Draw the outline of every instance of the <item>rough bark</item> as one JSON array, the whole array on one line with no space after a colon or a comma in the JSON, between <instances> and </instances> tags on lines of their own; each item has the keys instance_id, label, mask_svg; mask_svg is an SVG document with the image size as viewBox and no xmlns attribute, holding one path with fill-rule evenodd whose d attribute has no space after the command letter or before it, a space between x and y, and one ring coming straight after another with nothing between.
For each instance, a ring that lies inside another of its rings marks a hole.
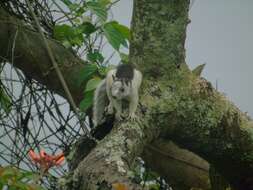
<instances>
[{"instance_id":1,"label":"rough bark","mask_svg":"<svg viewBox=\"0 0 253 190\"><path fill-rule=\"evenodd\" d=\"M181 190L188 190L192 188L199 188L203 190L207 190L211 188L209 181L209 165L206 161L189 151L184 149L180 148L172 142L167 141L160 139L148 146L144 150L142 157L145 161L153 170L158 171L161 176L174 188L172 189Z\"/></svg>"},{"instance_id":2,"label":"rough bark","mask_svg":"<svg viewBox=\"0 0 253 190\"><path fill-rule=\"evenodd\" d=\"M185 0L173 1L158 1L136 0L135 4L132 29L133 35L131 46L131 61L138 65L144 73L145 81L143 88L145 92L150 91L157 97L142 96L141 104L147 104L151 100L154 102L148 114L153 115L152 119L149 123L163 129L160 137L172 140L181 146L190 150L201 156L214 165L221 174L237 189L253 189L253 138L252 140L253 128L252 123L247 116L238 109L225 97L214 90L210 83L192 74L185 64L184 55L184 43L186 27L188 20L187 14L189 1Z\"/></svg>"},{"instance_id":3,"label":"rough bark","mask_svg":"<svg viewBox=\"0 0 253 190\"><path fill-rule=\"evenodd\" d=\"M104 188L110 189L112 184L118 184L116 183L124 184L130 189L142 189L143 187L138 184L133 183L129 171L133 165L136 156L140 155L142 151L144 146L152 139L157 135L157 131L151 131L155 129L149 127L145 120L141 120L139 123L129 122L117 123L114 127L110 134L100 141L96 147L90 153L79 165L75 172L74 176L74 180L78 182L79 189L95 189L100 188L102 184Z\"/></svg>"},{"instance_id":4,"label":"rough bark","mask_svg":"<svg viewBox=\"0 0 253 190\"><path fill-rule=\"evenodd\" d=\"M142 86L140 102L142 106L138 113L140 118L139 122L126 122L116 123L112 131L102 140L98 144L80 163L74 172L73 179L75 181L73 189L110 189L112 184L123 183L130 189L142 189L139 185L133 183L128 172L131 168L134 159L142 153L144 149L149 152L148 146L151 141L156 144L158 149L164 150L158 143L159 139L172 140L181 146L198 154L214 165L217 170L237 189L253 190L253 126L247 116L239 110L222 95L215 91L208 82L191 73L185 63L185 52L184 45L188 20L188 14L189 0L135 0L132 27L132 35L130 53L130 61L136 65L144 74L144 81ZM37 33L27 30L23 23L0 10L0 56L12 62L11 50L15 40L15 54L13 64L22 70L28 76L34 78L46 85L51 89L64 96L61 86L52 68L44 47ZM80 101L82 89L77 84L77 76L81 69L85 67L80 59L57 43L52 40L48 40L51 46L74 96L76 101ZM150 155L145 160L153 159L152 165L158 172L162 173L157 161L160 156Z\"/></svg>"}]
</instances>

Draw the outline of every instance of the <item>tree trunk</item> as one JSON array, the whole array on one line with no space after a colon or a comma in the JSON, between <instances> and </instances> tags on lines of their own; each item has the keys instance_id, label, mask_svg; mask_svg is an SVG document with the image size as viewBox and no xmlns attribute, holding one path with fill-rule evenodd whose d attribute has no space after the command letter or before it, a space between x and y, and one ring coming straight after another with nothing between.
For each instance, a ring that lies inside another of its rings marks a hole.
<instances>
[{"instance_id":1,"label":"tree trunk","mask_svg":"<svg viewBox=\"0 0 253 190\"><path fill-rule=\"evenodd\" d=\"M145 79L143 87L145 96L142 96L141 103L144 105L150 105L149 101L153 101L153 105L147 109L150 111L146 114L152 115L150 125L154 125L161 130L160 138L168 139L172 140L181 146L194 152L213 164L218 171L237 189L253 189L253 128L252 123L247 116L238 109L225 97L214 90L209 82L193 74L188 68L185 63L185 53L184 46L186 30L186 26L188 22L188 0L168 1L158 1L136 0L134 4L134 10L132 26L133 35L130 52L131 52L130 60L141 68L144 73Z\"/></svg>"},{"instance_id":2,"label":"tree trunk","mask_svg":"<svg viewBox=\"0 0 253 190\"><path fill-rule=\"evenodd\" d=\"M160 154L152 155L146 154L154 150L149 147L151 141L156 149L166 153L164 146L161 142L167 143L172 140L182 147L190 150L210 162L236 189L247 190L253 189L253 126L248 117L238 109L222 95L215 91L207 81L193 74L185 64L185 52L184 45L186 34L186 27L189 21L188 16L189 0L135 0L132 24L132 32L130 52L130 61L136 65L144 74L140 100L141 105L138 111L139 121L135 122L126 121L115 124L112 131L91 150L87 154L74 171L73 180L71 189L109 189L116 184L122 184L129 189L143 189L140 185L134 183L129 172L136 157L146 152L144 157L147 162L152 161L151 165L159 173L163 174L161 163L157 162ZM0 9L0 56L12 63L11 49L15 41L15 54L13 64L22 70L28 76L34 78L46 85L51 89L64 96L61 85L57 80L46 52L43 43L37 43L40 39L38 34L27 29L22 22L9 15ZM76 74L85 67L81 60L53 40L49 40L55 56L62 70L76 102L80 102L82 89L77 84Z\"/></svg>"}]
</instances>

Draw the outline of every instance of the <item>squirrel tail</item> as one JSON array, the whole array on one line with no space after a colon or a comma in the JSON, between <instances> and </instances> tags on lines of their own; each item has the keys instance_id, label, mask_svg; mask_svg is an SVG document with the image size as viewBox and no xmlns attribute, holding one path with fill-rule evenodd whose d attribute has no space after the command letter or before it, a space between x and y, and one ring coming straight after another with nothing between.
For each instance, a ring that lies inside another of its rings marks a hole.
<instances>
[{"instance_id":1,"label":"squirrel tail","mask_svg":"<svg viewBox=\"0 0 253 190\"><path fill-rule=\"evenodd\" d=\"M109 102L109 100L107 96L106 89L106 81L105 79L100 82L95 91L93 102L93 122L95 127L96 127L104 122L105 118L104 119L105 111L106 106L108 106Z\"/></svg>"}]
</instances>

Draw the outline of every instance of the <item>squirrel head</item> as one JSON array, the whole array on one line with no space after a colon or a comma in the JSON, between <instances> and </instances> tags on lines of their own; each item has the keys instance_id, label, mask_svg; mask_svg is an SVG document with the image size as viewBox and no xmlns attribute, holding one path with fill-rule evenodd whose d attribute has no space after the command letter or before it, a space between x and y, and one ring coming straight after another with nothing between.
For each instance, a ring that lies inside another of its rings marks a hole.
<instances>
[{"instance_id":1,"label":"squirrel head","mask_svg":"<svg viewBox=\"0 0 253 190\"><path fill-rule=\"evenodd\" d=\"M111 88L112 97L119 100L122 99L123 99L130 95L131 91L131 82L127 80L123 79L119 79L114 76L113 77L113 82Z\"/></svg>"}]
</instances>

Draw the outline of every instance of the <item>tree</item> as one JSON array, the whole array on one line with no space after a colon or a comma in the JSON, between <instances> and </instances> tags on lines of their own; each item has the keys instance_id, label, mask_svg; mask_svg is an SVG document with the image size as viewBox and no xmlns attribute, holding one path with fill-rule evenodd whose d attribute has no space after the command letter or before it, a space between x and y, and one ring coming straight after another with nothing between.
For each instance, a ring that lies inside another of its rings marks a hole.
<instances>
[{"instance_id":1,"label":"tree","mask_svg":"<svg viewBox=\"0 0 253 190\"><path fill-rule=\"evenodd\" d=\"M69 186L73 189L110 189L111 185L120 184L129 189L143 189L140 185L133 182L129 176L129 171L135 158L144 152L146 161L152 160L152 166L158 173L162 171L155 160L160 160L159 155L150 155L150 143L155 144L155 150L164 150L164 146L171 140L177 144L201 156L214 166L216 170L224 176L235 189L253 189L253 139L252 135L253 129L250 119L221 94L214 89L210 83L194 72L190 71L185 62L185 52L184 45L186 34L186 28L189 21L188 16L189 0L167 1L134 0L134 11L132 20L129 61L137 66L144 73L144 78L141 91L139 117L139 122L131 122L115 123L111 132L97 144L91 139L85 138L83 142L90 145L80 156L80 144L76 146L78 150L75 157L71 159L73 173L65 187ZM6 12L6 8L1 8L0 15L0 56L9 61L13 60L13 64L24 72L26 76L33 78L45 85L49 89L65 97L65 93L58 80L51 80L57 77L54 71L47 73L52 66L41 37L38 33L25 28L21 20L14 16L13 12ZM60 45L53 40L49 38L47 40L51 47L65 79L76 102L81 102L82 90L75 84L77 72L89 66L69 50ZM7 48L10 41L14 41L17 56L13 58L11 51ZM44 25L44 31L50 30L50 26ZM67 67L68 63L72 63L71 67ZM4 3L0 3L2 7Z\"/></svg>"}]
</instances>

